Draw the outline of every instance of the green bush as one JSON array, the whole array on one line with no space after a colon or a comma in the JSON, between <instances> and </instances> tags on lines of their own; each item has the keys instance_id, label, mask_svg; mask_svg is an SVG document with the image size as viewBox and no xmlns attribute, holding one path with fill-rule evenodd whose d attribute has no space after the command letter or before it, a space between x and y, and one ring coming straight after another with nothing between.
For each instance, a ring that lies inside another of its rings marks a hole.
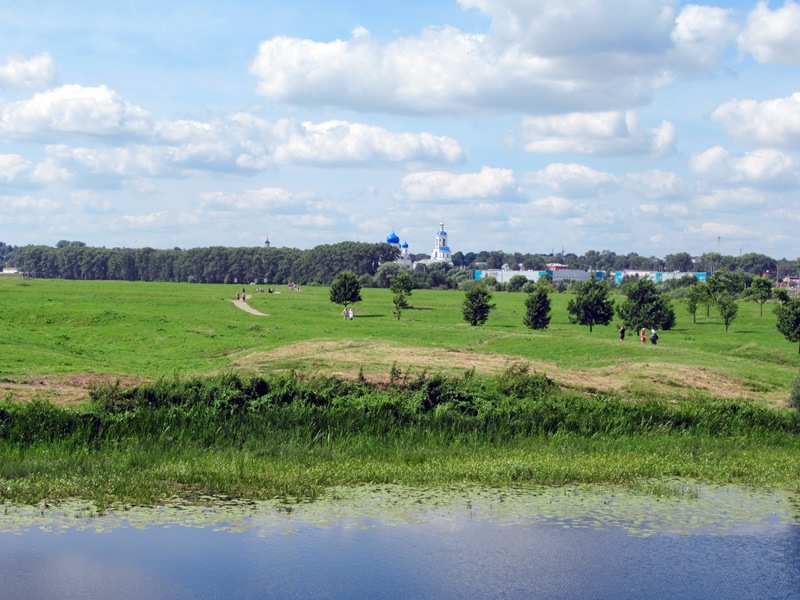
<instances>
[{"instance_id":1,"label":"green bush","mask_svg":"<svg viewBox=\"0 0 800 600\"><path fill-rule=\"evenodd\" d=\"M793 383L791 389L790 387L789 402L790 406L800 412L800 372L799 372Z\"/></svg>"}]
</instances>

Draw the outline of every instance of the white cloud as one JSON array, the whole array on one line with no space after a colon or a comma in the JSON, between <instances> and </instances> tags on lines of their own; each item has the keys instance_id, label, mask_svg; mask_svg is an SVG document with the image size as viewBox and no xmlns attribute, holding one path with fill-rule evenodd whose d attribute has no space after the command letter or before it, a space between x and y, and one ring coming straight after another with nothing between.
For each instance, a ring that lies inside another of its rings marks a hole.
<instances>
[{"instance_id":1,"label":"white cloud","mask_svg":"<svg viewBox=\"0 0 800 600\"><path fill-rule=\"evenodd\" d=\"M313 199L313 195L306 193L295 193L279 188L262 188L233 193L213 192L201 194L200 199L201 206L206 209L219 210L240 211L246 213L261 212L266 211L284 213L289 213L307 205L308 201Z\"/></svg>"},{"instance_id":2,"label":"white cloud","mask_svg":"<svg viewBox=\"0 0 800 600\"><path fill-rule=\"evenodd\" d=\"M43 53L29 58L16 55L10 56L5 64L0 66L0 89L25 89L37 87L43 87L54 82L56 70L51 55Z\"/></svg>"},{"instance_id":3,"label":"white cloud","mask_svg":"<svg viewBox=\"0 0 800 600\"><path fill-rule=\"evenodd\" d=\"M52 157L47 157L35 166L32 172L31 177L32 181L44 184L50 183L67 182L73 177L68 169L59 164L58 160Z\"/></svg>"},{"instance_id":4,"label":"white cloud","mask_svg":"<svg viewBox=\"0 0 800 600\"><path fill-rule=\"evenodd\" d=\"M575 206L573 202L565 198L557 196L549 196L547 197L538 199L532 202L531 207L535 209L535 213L542 216L563 216L571 213Z\"/></svg>"},{"instance_id":5,"label":"white cloud","mask_svg":"<svg viewBox=\"0 0 800 600\"><path fill-rule=\"evenodd\" d=\"M548 117L527 117L522 121L520 134L525 151L536 153L570 153L586 155L611 156L643 153L653 157L662 157L673 152L675 145L675 129L671 122L663 121L659 127L649 130L643 130L635 113L628 111L609 111L596 113L572 113L564 115Z\"/></svg>"},{"instance_id":6,"label":"white cloud","mask_svg":"<svg viewBox=\"0 0 800 600\"><path fill-rule=\"evenodd\" d=\"M672 80L670 52L677 43L682 49L681 60L712 66L730 32L725 25L725 13L697 10L683 16L678 26L672 1L641 2L637 0L591 0L571 4L556 0L523 3L518 0L462 0L462 8L478 8L492 19L486 34L464 33L452 27L427 27L419 35L382 43L360 27L349 38L325 42L280 36L262 42L250 70L258 79L258 93L273 101L312 106L337 106L364 111L437 114L480 109L511 111L532 114L595 111L637 106L649 100L651 92Z\"/></svg>"},{"instance_id":7,"label":"white cloud","mask_svg":"<svg viewBox=\"0 0 800 600\"><path fill-rule=\"evenodd\" d=\"M149 115L143 108L122 101L115 92L106 86L86 87L78 85L65 85L45 92L37 93L30 99L0 106L0 131L12 135L36 136L57 133L66 133L107 136L120 134L143 133L150 128Z\"/></svg>"},{"instance_id":8,"label":"white cloud","mask_svg":"<svg viewBox=\"0 0 800 600\"><path fill-rule=\"evenodd\" d=\"M558 194L567 196L572 198L593 196L619 186L620 180L617 176L592 169L583 165L573 163L569 164L561 163L549 164L545 169L529 174L525 179L525 183L541 184L549 186Z\"/></svg>"},{"instance_id":9,"label":"white cloud","mask_svg":"<svg viewBox=\"0 0 800 600\"><path fill-rule=\"evenodd\" d=\"M454 174L441 171L422 172L409 174L402 179L402 187L408 197L413 200L447 200L485 198L512 199L516 200L518 194L516 178L511 170L483 167L479 173Z\"/></svg>"},{"instance_id":10,"label":"white cloud","mask_svg":"<svg viewBox=\"0 0 800 600\"><path fill-rule=\"evenodd\" d=\"M491 39L504 47L518 46L533 54L545 56L572 56L590 54L606 54L619 60L633 60L634 55L655 54L668 48L670 32L674 25L675 15L672 1L641 2L634 0L585 0L576 4L566 4L560 0L541 0L534 2L515 0L458 0L462 8L476 8L492 18Z\"/></svg>"},{"instance_id":11,"label":"white cloud","mask_svg":"<svg viewBox=\"0 0 800 600\"><path fill-rule=\"evenodd\" d=\"M674 197L685 194L688 190L688 184L679 177L676 173L656 169L638 173L628 173L623 178L623 186L631 192L649 199L658 199Z\"/></svg>"},{"instance_id":12,"label":"white cloud","mask_svg":"<svg viewBox=\"0 0 800 600\"><path fill-rule=\"evenodd\" d=\"M0 196L0 214L12 212L15 213L19 212L26 213L49 213L59 205L52 200L47 198L40 198L29 196Z\"/></svg>"},{"instance_id":13,"label":"white cloud","mask_svg":"<svg viewBox=\"0 0 800 600\"><path fill-rule=\"evenodd\" d=\"M0 154L0 180L3 180L8 183L15 180L18 175L30 170L31 166L30 163L19 155L15 154Z\"/></svg>"},{"instance_id":14,"label":"white cloud","mask_svg":"<svg viewBox=\"0 0 800 600\"><path fill-rule=\"evenodd\" d=\"M718 65L726 48L735 40L739 27L733 23L731 11L722 8L689 4L685 6L677 18L675 27L671 34L674 47L671 57L672 62L691 72L709 71Z\"/></svg>"},{"instance_id":15,"label":"white cloud","mask_svg":"<svg viewBox=\"0 0 800 600\"><path fill-rule=\"evenodd\" d=\"M800 180L800 165L795 158L772 149L762 149L735 156L730 155L725 149L717 146L691 157L690 168L696 175L704 180L724 185L733 185L744 184L762 187L778 188L796 185Z\"/></svg>"},{"instance_id":16,"label":"white cloud","mask_svg":"<svg viewBox=\"0 0 800 600\"><path fill-rule=\"evenodd\" d=\"M800 91L788 97L759 102L752 100L734 100L724 103L712 112L711 119L724 127L732 138L739 142L751 145L770 146L795 150L800 150Z\"/></svg>"},{"instance_id":17,"label":"white cloud","mask_svg":"<svg viewBox=\"0 0 800 600\"><path fill-rule=\"evenodd\" d=\"M690 226L685 230L691 235L710 239L720 237L739 239L746 240L758 234L758 232L748 230L738 225L709 222L705 222L698 226Z\"/></svg>"},{"instance_id":18,"label":"white cloud","mask_svg":"<svg viewBox=\"0 0 800 600\"><path fill-rule=\"evenodd\" d=\"M690 212L686 205L678 203L671 203L667 204L644 204L637 206L634 212L639 216L648 217L659 217L672 219L677 218L682 218L688 216Z\"/></svg>"},{"instance_id":19,"label":"white cloud","mask_svg":"<svg viewBox=\"0 0 800 600\"><path fill-rule=\"evenodd\" d=\"M766 200L763 194L754 190L746 188L739 188L735 189L716 189L695 198L694 205L698 208L704 210L712 210L720 212L742 212L742 209L748 209L764 205Z\"/></svg>"},{"instance_id":20,"label":"white cloud","mask_svg":"<svg viewBox=\"0 0 800 600\"><path fill-rule=\"evenodd\" d=\"M305 122L291 129L285 139L276 147L274 158L277 163L331 165L361 164L374 162L411 163L430 163L451 164L465 161L465 153L458 143L450 138L423 133L394 133L382 128L339 120L320 123Z\"/></svg>"},{"instance_id":21,"label":"white cloud","mask_svg":"<svg viewBox=\"0 0 800 600\"><path fill-rule=\"evenodd\" d=\"M756 7L749 13L744 31L739 36L738 41L741 48L752 55L758 62L765 63L790 64L795 65L800 64L800 37L798 33L800 29L800 6L792 0L785 0L783 7L775 10L770 10L768 3L764 1L759 2Z\"/></svg>"}]
</instances>

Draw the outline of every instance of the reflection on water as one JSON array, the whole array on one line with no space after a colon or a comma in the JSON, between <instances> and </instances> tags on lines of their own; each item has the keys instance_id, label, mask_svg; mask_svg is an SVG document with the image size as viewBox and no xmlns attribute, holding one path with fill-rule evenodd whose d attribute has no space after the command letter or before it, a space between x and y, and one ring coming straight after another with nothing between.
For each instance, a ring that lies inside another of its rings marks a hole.
<instances>
[{"instance_id":1,"label":"reflection on water","mask_svg":"<svg viewBox=\"0 0 800 600\"><path fill-rule=\"evenodd\" d=\"M320 502L288 506L272 503L217 502L204 508L177 503L166 507L116 509L99 516L88 504L68 503L52 507L0 506L0 597L20 599L81 598L515 598L800 598L800 509L789 495L752 493L733 488L699 488L689 496L661 498L595 486L506 490L430 491L385 487L366 489L337 489Z\"/></svg>"}]
</instances>

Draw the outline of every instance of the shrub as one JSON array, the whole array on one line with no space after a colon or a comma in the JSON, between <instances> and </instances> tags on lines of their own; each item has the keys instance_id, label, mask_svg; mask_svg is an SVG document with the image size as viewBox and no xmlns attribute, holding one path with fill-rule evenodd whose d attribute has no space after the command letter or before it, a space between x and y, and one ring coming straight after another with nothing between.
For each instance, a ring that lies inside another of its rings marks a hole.
<instances>
[{"instance_id":1,"label":"shrub","mask_svg":"<svg viewBox=\"0 0 800 600\"><path fill-rule=\"evenodd\" d=\"M800 412L800 371L792 384L789 395L789 403L791 407L792 407Z\"/></svg>"}]
</instances>

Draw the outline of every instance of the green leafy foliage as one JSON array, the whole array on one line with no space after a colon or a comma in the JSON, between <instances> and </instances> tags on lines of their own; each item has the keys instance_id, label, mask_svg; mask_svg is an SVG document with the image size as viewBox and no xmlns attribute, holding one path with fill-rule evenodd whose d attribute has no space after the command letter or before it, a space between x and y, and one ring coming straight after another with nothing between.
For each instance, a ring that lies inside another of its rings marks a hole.
<instances>
[{"instance_id":1,"label":"green leafy foliage","mask_svg":"<svg viewBox=\"0 0 800 600\"><path fill-rule=\"evenodd\" d=\"M725 331L727 332L730 324L736 317L738 310L738 305L735 299L729 293L721 293L716 299L715 305L725 326Z\"/></svg>"},{"instance_id":2,"label":"green leafy foliage","mask_svg":"<svg viewBox=\"0 0 800 600\"><path fill-rule=\"evenodd\" d=\"M492 295L484 286L479 286L465 291L465 298L462 305L462 313L464 320L468 322L471 326L476 326L483 325L488 319L490 312L496 306L490 302Z\"/></svg>"},{"instance_id":3,"label":"green leafy foliage","mask_svg":"<svg viewBox=\"0 0 800 600\"><path fill-rule=\"evenodd\" d=\"M650 328L665 330L671 329L675 323L675 314L668 294L659 294L653 281L646 277L642 277L628 284L626 293L628 298L617 307L617 313L624 323L633 329Z\"/></svg>"},{"instance_id":4,"label":"green leafy foliage","mask_svg":"<svg viewBox=\"0 0 800 600\"><path fill-rule=\"evenodd\" d=\"M789 402L790 406L800 412L800 373L798 373L794 380L790 390L789 398Z\"/></svg>"},{"instance_id":5,"label":"green leafy foliage","mask_svg":"<svg viewBox=\"0 0 800 600\"><path fill-rule=\"evenodd\" d=\"M787 301L786 303L778 305L775 310L777 317L777 329L790 342L800 343L800 299L795 298ZM797 351L800 353L800 344Z\"/></svg>"},{"instance_id":6,"label":"green leafy foliage","mask_svg":"<svg viewBox=\"0 0 800 600\"><path fill-rule=\"evenodd\" d=\"M773 281L762 276L755 276L750 286L752 297L759 302L760 308L760 316L763 316L763 304L772 297L774 286Z\"/></svg>"},{"instance_id":7,"label":"green leafy foliage","mask_svg":"<svg viewBox=\"0 0 800 600\"><path fill-rule=\"evenodd\" d=\"M543 286L537 286L537 288L526 297L525 304L526 309L523 319L525 326L531 329L538 330L542 330L547 329L551 319L550 314L551 304L547 288Z\"/></svg>"},{"instance_id":8,"label":"green leafy foliage","mask_svg":"<svg viewBox=\"0 0 800 600\"><path fill-rule=\"evenodd\" d=\"M330 286L330 302L342 305L346 308L351 304L361 301L361 286L357 278L353 272L349 271L343 271Z\"/></svg>"},{"instance_id":9,"label":"green leafy foliage","mask_svg":"<svg viewBox=\"0 0 800 600\"><path fill-rule=\"evenodd\" d=\"M589 279L578 287L575 297L568 302L567 309L571 322L589 326L590 333L595 325L606 325L611 322L614 314L614 300L608 297L610 291L607 284L593 279Z\"/></svg>"}]
</instances>

